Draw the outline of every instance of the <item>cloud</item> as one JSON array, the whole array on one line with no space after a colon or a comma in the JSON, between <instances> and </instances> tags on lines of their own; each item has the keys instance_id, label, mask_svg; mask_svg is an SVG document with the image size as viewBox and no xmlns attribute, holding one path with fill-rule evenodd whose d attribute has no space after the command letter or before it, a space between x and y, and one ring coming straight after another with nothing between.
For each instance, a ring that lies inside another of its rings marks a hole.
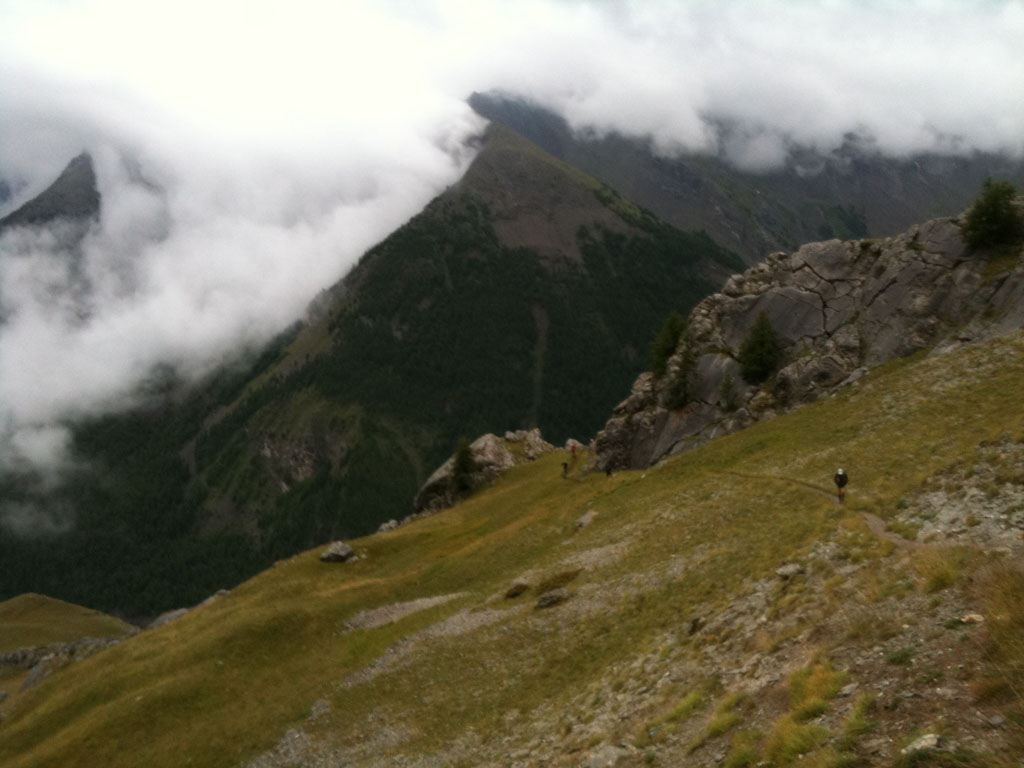
<instances>
[{"instance_id":1,"label":"cloud","mask_svg":"<svg viewBox=\"0 0 1024 768\"><path fill-rule=\"evenodd\" d=\"M649 137L659 152L715 152L750 170L770 169L796 147L829 151L854 132L880 153L1023 151L1024 2L850 0L748 3L446 0L422 3L312 0L274 1L0 0L0 176L15 192L0 215L44 188L83 147L95 157L104 213L69 256L64 232L8 232L0 242L0 305L7 321L0 329L0 461L55 465L61 458L69 419L131 404L133 390L158 363L171 363L188 376L208 370L239 346L255 345L296 318L317 292L341 277L357 257L459 177L471 159L465 141L482 127L463 101L470 92L501 88L561 111L577 129Z\"/></svg>"}]
</instances>

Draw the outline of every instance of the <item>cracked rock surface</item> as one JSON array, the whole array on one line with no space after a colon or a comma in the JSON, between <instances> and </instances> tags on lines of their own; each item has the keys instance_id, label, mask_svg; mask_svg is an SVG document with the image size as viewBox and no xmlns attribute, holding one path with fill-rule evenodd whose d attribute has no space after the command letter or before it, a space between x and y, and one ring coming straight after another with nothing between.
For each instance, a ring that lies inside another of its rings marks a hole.
<instances>
[{"instance_id":1,"label":"cracked rock surface","mask_svg":"<svg viewBox=\"0 0 1024 768\"><path fill-rule=\"evenodd\" d=\"M1024 273L1020 251L995 259L993 254L970 251L962 239L960 219L931 220L893 238L809 243L790 255L777 253L743 273L730 277L720 291L698 304L689 317L687 333L660 379L647 372L638 378L628 398L618 405L595 441L598 469L642 468L778 413L814 400L839 386L852 385L867 369L926 348L948 349L952 345L986 339L1024 326ZM743 382L737 356L760 313L766 313L785 349L782 367L760 388ZM694 360L690 375L691 400L683 408L669 409L670 392L687 359Z\"/></svg>"}]
</instances>

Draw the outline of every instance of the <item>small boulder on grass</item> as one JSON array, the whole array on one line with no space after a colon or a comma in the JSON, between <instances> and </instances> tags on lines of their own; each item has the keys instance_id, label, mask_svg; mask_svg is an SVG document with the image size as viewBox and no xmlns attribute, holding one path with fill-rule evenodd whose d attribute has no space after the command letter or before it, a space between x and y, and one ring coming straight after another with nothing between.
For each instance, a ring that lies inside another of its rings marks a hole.
<instances>
[{"instance_id":1,"label":"small boulder on grass","mask_svg":"<svg viewBox=\"0 0 1024 768\"><path fill-rule=\"evenodd\" d=\"M331 543L327 548L320 556L320 561L331 563L338 563L351 562L357 560L358 558L351 546L344 542L339 540Z\"/></svg>"},{"instance_id":2,"label":"small boulder on grass","mask_svg":"<svg viewBox=\"0 0 1024 768\"><path fill-rule=\"evenodd\" d=\"M519 596L529 589L529 585L524 582L516 582L506 591L505 596L506 599L511 599Z\"/></svg>"},{"instance_id":3,"label":"small boulder on grass","mask_svg":"<svg viewBox=\"0 0 1024 768\"><path fill-rule=\"evenodd\" d=\"M788 580L796 576L805 572L804 567L798 563L788 562L777 568L776 573L779 578L783 580Z\"/></svg>"},{"instance_id":4,"label":"small boulder on grass","mask_svg":"<svg viewBox=\"0 0 1024 768\"><path fill-rule=\"evenodd\" d=\"M906 747L901 750L901 754L912 756L919 753L927 753L938 749L941 743L941 739L938 734L930 733L921 736Z\"/></svg>"},{"instance_id":5,"label":"small boulder on grass","mask_svg":"<svg viewBox=\"0 0 1024 768\"><path fill-rule=\"evenodd\" d=\"M554 606L566 601L570 596L569 592L563 588L559 588L550 590L540 595L535 608L540 609Z\"/></svg>"}]
</instances>

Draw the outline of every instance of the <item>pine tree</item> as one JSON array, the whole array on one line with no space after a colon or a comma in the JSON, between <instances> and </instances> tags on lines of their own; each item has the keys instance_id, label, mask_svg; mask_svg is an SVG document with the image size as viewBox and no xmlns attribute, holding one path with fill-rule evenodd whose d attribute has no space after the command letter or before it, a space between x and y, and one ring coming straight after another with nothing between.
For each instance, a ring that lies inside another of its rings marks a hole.
<instances>
[{"instance_id":1,"label":"pine tree","mask_svg":"<svg viewBox=\"0 0 1024 768\"><path fill-rule=\"evenodd\" d=\"M966 242L972 247L983 248L1011 243L1024 232L1024 224L1013 203L1016 193L1015 187L1009 181L994 181L988 178L984 183L981 196L974 202L967 214L963 231Z\"/></svg>"},{"instance_id":2,"label":"pine tree","mask_svg":"<svg viewBox=\"0 0 1024 768\"><path fill-rule=\"evenodd\" d=\"M693 350L688 334L684 334L681 341L684 346L681 358L673 380L668 391L668 407L673 410L679 409L690 403L694 398L694 387L697 364L697 358Z\"/></svg>"},{"instance_id":3,"label":"pine tree","mask_svg":"<svg viewBox=\"0 0 1024 768\"><path fill-rule=\"evenodd\" d=\"M742 377L748 384L760 384L769 378L778 368L782 361L782 344L766 312L761 311L752 329L742 345L739 356Z\"/></svg>"},{"instance_id":4,"label":"pine tree","mask_svg":"<svg viewBox=\"0 0 1024 768\"><path fill-rule=\"evenodd\" d=\"M472 486L472 475L476 469L476 465L468 439L464 437L459 439L454 454L452 481L457 492L464 492L470 490Z\"/></svg>"},{"instance_id":5,"label":"pine tree","mask_svg":"<svg viewBox=\"0 0 1024 768\"><path fill-rule=\"evenodd\" d=\"M659 332L652 343L651 350L651 370L659 378L665 374L668 360L675 351L686 328L686 321L678 312L674 311L668 315Z\"/></svg>"}]
</instances>

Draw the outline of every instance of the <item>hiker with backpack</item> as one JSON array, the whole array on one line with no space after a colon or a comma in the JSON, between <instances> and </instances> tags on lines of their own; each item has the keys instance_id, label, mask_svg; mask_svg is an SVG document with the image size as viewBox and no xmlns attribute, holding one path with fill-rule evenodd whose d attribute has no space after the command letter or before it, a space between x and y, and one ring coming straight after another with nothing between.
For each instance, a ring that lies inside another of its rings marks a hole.
<instances>
[{"instance_id":1,"label":"hiker with backpack","mask_svg":"<svg viewBox=\"0 0 1024 768\"><path fill-rule=\"evenodd\" d=\"M845 487L848 481L848 476L841 467L837 470L833 480L837 488L838 503L843 504L845 501Z\"/></svg>"}]
</instances>

